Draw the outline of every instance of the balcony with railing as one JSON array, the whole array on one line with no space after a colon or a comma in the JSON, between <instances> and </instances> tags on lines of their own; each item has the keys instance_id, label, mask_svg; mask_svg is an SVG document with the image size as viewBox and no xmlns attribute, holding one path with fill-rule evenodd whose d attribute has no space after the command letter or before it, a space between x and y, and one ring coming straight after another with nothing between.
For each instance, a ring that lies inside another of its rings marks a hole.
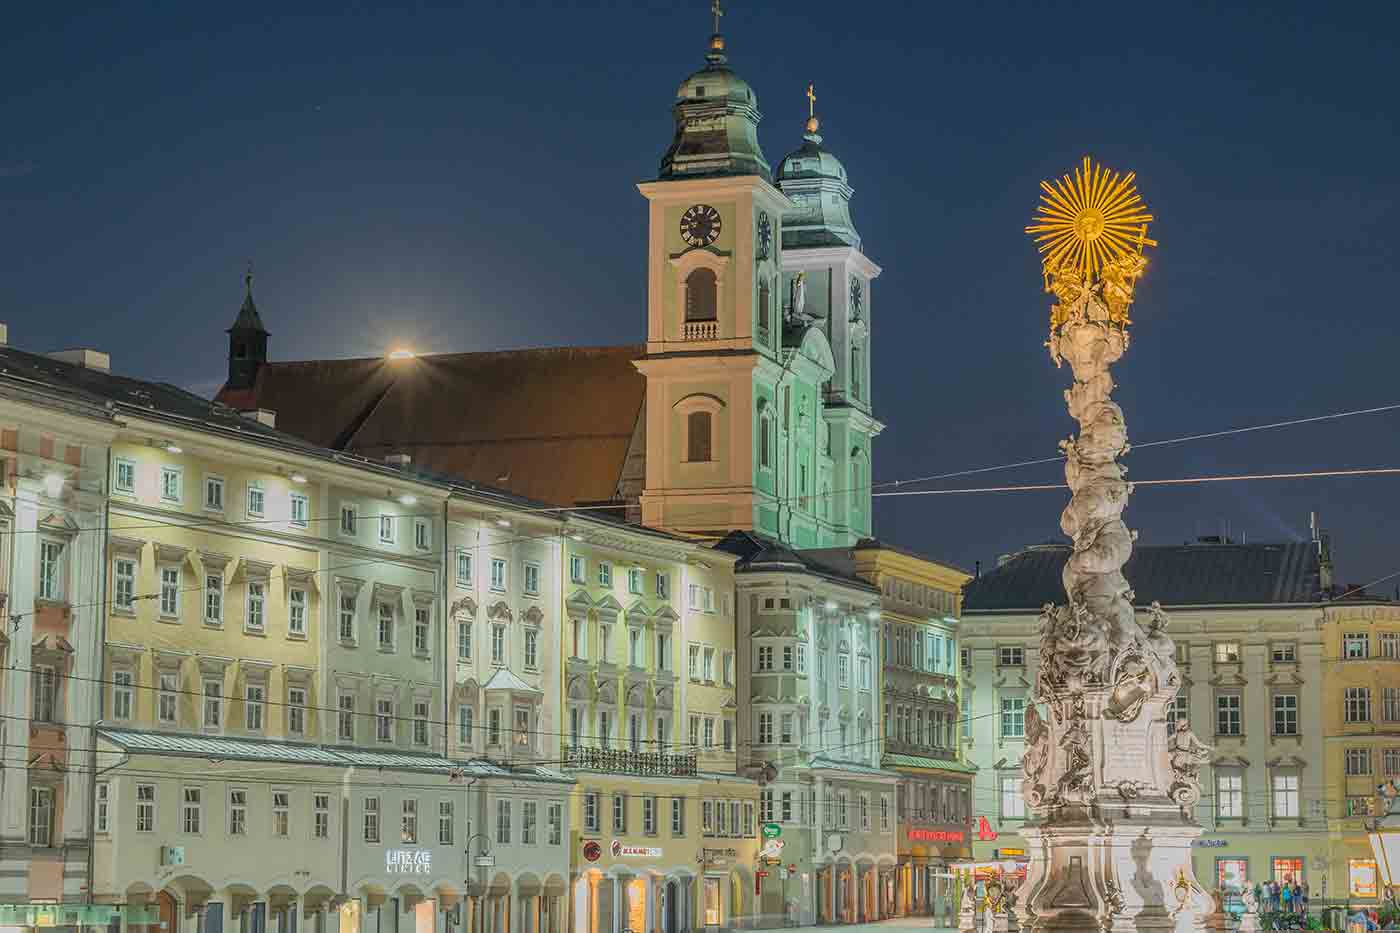
<instances>
[{"instance_id":1,"label":"balcony with railing","mask_svg":"<svg viewBox=\"0 0 1400 933\"><path fill-rule=\"evenodd\" d=\"M714 320L701 320L697 321L685 321L683 328L683 339L687 341L697 340L713 340L718 338L718 322Z\"/></svg>"},{"instance_id":2,"label":"balcony with railing","mask_svg":"<svg viewBox=\"0 0 1400 933\"><path fill-rule=\"evenodd\" d=\"M679 754L565 745L563 748L565 767L607 773L645 776L692 777L697 774L697 756L692 754Z\"/></svg>"}]
</instances>

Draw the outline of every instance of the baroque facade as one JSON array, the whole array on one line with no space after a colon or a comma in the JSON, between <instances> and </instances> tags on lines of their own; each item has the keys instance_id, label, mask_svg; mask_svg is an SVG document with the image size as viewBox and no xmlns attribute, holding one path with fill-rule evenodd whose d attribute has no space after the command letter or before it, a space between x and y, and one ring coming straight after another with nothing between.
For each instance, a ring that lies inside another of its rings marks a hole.
<instances>
[{"instance_id":1,"label":"baroque facade","mask_svg":"<svg viewBox=\"0 0 1400 933\"><path fill-rule=\"evenodd\" d=\"M1243 545L1209 538L1182 546L1138 546L1126 569L1142 614L1156 601L1168 612L1182 686L1162 728L1172 730L1183 720L1212 747L1195 816L1206 832L1193 844L1193 868L1204 883L1237 898L1244 881L1301 879L1319 896L1329 888L1329 796L1322 791L1327 750L1332 743L1326 720L1318 714L1329 677L1321 626L1331 571L1327 542L1321 538L1309 542ZM966 758L974 767L974 817L988 825L972 844L976 858L1021 857L1027 847L1018 829L1027 816L1021 787L1031 690L1040 669L1040 607L1054 601L1068 547L1047 544L1014 554L967 586L962 635L962 668Z\"/></svg>"}]
</instances>

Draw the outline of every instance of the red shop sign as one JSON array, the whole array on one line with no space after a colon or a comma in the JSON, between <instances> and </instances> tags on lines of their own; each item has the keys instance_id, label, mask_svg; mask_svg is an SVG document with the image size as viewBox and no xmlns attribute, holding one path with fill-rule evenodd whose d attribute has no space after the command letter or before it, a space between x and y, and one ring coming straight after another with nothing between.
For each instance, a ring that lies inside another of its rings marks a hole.
<instances>
[{"instance_id":1,"label":"red shop sign","mask_svg":"<svg viewBox=\"0 0 1400 933\"><path fill-rule=\"evenodd\" d=\"M909 841L956 842L964 842L965 834L959 831L909 829L907 834Z\"/></svg>"}]
</instances>

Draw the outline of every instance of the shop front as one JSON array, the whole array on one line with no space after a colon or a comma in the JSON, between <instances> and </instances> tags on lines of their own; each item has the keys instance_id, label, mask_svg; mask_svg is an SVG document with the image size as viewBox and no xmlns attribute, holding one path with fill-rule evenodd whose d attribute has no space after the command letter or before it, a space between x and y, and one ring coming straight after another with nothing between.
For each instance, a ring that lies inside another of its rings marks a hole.
<instances>
[{"instance_id":1,"label":"shop front","mask_svg":"<svg viewBox=\"0 0 1400 933\"><path fill-rule=\"evenodd\" d=\"M706 838L698 848L684 847L682 839L649 845L581 834L576 849L577 856L570 905L573 933L693 933L699 929L744 926L752 910L754 885L751 845L746 865L741 847Z\"/></svg>"},{"instance_id":2,"label":"shop front","mask_svg":"<svg viewBox=\"0 0 1400 933\"><path fill-rule=\"evenodd\" d=\"M895 875L895 914L903 916L930 916L946 925L955 925L956 907L954 901L952 865L969 858L971 853L966 841L967 833L960 829L934 829L908 828L901 834L898 865Z\"/></svg>"}]
</instances>

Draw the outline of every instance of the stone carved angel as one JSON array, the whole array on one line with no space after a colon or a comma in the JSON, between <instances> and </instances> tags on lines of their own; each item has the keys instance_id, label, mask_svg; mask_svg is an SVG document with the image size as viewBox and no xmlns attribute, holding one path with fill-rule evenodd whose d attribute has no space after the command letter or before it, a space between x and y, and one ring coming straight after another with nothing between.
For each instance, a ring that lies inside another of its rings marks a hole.
<instances>
[{"instance_id":1,"label":"stone carved angel","mask_svg":"<svg viewBox=\"0 0 1400 933\"><path fill-rule=\"evenodd\" d=\"M1033 703L1026 708L1025 723L1026 748L1022 758L1022 763L1024 778L1022 785L1022 795L1031 807L1038 807L1044 802L1045 788L1041 780L1049 760L1050 750L1050 736L1048 728Z\"/></svg>"},{"instance_id":2,"label":"stone carved angel","mask_svg":"<svg viewBox=\"0 0 1400 933\"><path fill-rule=\"evenodd\" d=\"M1168 743L1169 760L1175 777L1167 795L1182 807L1192 806L1199 801L1201 794L1199 773L1202 766L1210 760L1211 748L1200 741L1190 729L1189 724L1185 719L1177 720L1176 729Z\"/></svg>"}]
</instances>

